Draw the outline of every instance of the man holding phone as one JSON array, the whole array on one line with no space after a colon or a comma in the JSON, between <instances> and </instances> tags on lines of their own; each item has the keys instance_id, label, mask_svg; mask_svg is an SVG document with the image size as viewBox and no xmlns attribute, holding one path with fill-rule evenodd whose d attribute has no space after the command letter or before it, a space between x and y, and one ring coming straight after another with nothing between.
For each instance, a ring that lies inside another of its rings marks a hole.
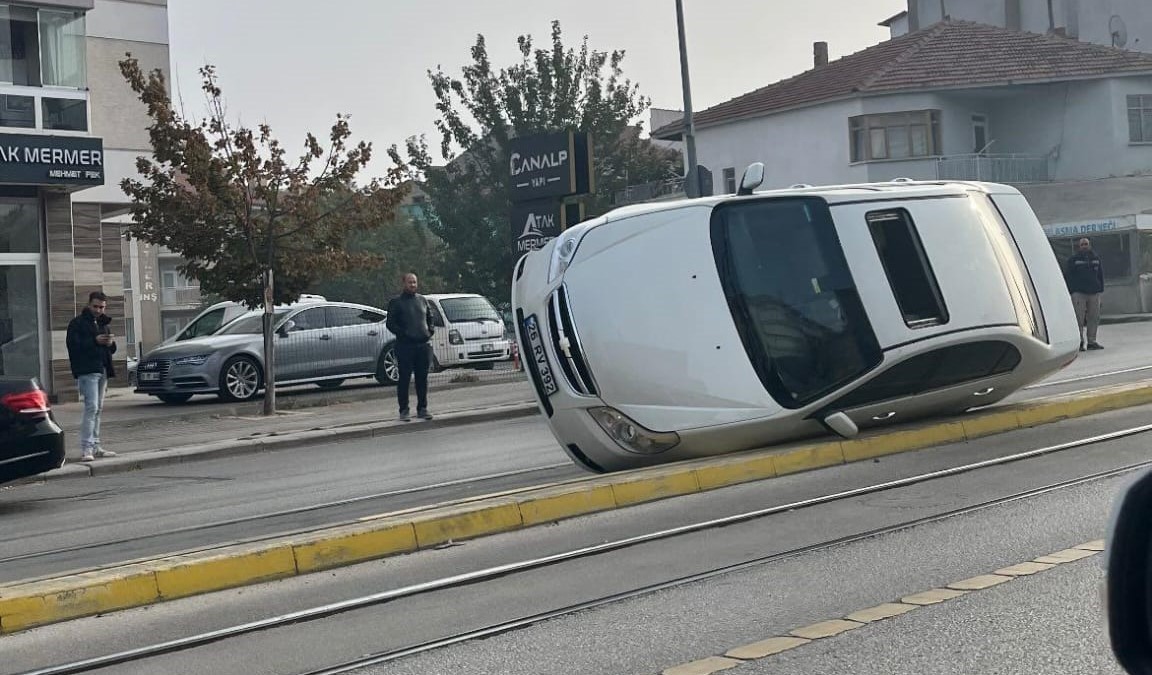
<instances>
[{"instance_id":1,"label":"man holding phone","mask_svg":"<svg viewBox=\"0 0 1152 675\"><path fill-rule=\"evenodd\" d=\"M67 331L67 344L71 369L83 401L83 415L80 433L81 461L90 462L99 457L113 457L117 454L103 449L100 442L100 418L109 378L115 376L112 359L117 347L109 327L111 320L106 314L107 298L103 292L95 291L89 294L88 304L81 313L70 322Z\"/></svg>"}]
</instances>

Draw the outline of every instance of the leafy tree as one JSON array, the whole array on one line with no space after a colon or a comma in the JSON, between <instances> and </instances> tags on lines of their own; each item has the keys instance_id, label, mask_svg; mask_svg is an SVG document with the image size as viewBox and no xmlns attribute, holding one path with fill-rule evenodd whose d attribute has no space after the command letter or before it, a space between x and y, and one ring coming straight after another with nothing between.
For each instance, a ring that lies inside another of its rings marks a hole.
<instances>
[{"instance_id":1,"label":"leafy tree","mask_svg":"<svg viewBox=\"0 0 1152 675\"><path fill-rule=\"evenodd\" d=\"M314 284L311 291L329 298L385 307L388 298L398 293L401 275L413 271L419 276L422 289L428 293L446 289L439 275L445 246L420 219L402 215L372 231L352 233L346 246L351 252L378 255L381 261L375 266L350 270L340 275Z\"/></svg>"},{"instance_id":2,"label":"leafy tree","mask_svg":"<svg viewBox=\"0 0 1152 675\"><path fill-rule=\"evenodd\" d=\"M120 186L133 201L128 236L166 247L185 259L178 269L187 277L197 279L204 292L265 309L265 414L275 413L272 306L294 301L317 279L376 262L376 256L349 251L343 246L350 233L370 230L390 219L402 193L390 187L400 174L394 170L385 184L375 179L358 186L356 180L373 155L369 143L352 144L348 117L338 114L325 143L309 132L301 156L291 157L266 123L253 130L229 121L214 67L200 69L209 112L199 124L183 118L173 107L162 71L145 74L130 53L120 64L122 75L147 108L151 123L148 129L154 156L138 158L137 167L142 179L126 178Z\"/></svg>"},{"instance_id":3,"label":"leafy tree","mask_svg":"<svg viewBox=\"0 0 1152 675\"><path fill-rule=\"evenodd\" d=\"M482 293L500 301L509 297L509 276L513 262L508 192L509 140L519 136L567 130L585 131L592 135L595 170L595 193L587 204L587 214L595 215L610 209L614 194L626 186L679 176L679 154L655 145L641 137L637 119L650 107L650 101L639 94L639 87L623 75L624 51L602 52L589 49L586 36L578 50L564 46L559 22L553 21L550 49L535 49L531 36L519 36L520 62L497 71L491 63L483 34L472 49L472 61L456 79L439 69L428 72L437 100L440 155L447 165L437 166L425 138L409 138L403 152L394 146L390 151L393 161L419 180L430 197L432 230L447 244L444 279L456 289Z\"/></svg>"}]
</instances>

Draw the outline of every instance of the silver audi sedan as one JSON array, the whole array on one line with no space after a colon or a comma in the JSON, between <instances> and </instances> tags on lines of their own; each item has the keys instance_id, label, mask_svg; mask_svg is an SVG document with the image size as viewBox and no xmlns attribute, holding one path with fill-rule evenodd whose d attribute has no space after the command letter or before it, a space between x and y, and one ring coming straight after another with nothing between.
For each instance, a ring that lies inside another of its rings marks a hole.
<instances>
[{"instance_id":1,"label":"silver audi sedan","mask_svg":"<svg viewBox=\"0 0 1152 675\"><path fill-rule=\"evenodd\" d=\"M274 310L276 374L277 386L313 383L323 388L338 388L346 379L375 378L382 384L394 384L399 376L393 348L394 337L385 327L386 311L366 305L324 301L298 304ZM214 394L226 401L245 401L255 398L265 387L262 325L263 311L253 311L235 319L211 335L161 346L148 353L136 367L136 392L152 395L167 403L180 404L199 394Z\"/></svg>"}]
</instances>

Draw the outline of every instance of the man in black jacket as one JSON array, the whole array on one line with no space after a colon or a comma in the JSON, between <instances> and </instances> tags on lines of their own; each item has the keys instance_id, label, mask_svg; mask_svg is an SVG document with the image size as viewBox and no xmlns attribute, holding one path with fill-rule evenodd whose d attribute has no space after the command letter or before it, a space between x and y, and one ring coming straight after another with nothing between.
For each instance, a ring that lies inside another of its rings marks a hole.
<instances>
[{"instance_id":1,"label":"man in black jacket","mask_svg":"<svg viewBox=\"0 0 1152 675\"><path fill-rule=\"evenodd\" d=\"M389 301L386 327L396 336L395 351L399 373L397 393L401 421L410 421L409 402L409 386L411 378L415 375L417 402L417 417L427 420L432 418L427 409L427 382L431 356L430 339L434 331L433 315L428 301L417 292L418 280L414 273L404 274L402 293Z\"/></svg>"},{"instance_id":2,"label":"man in black jacket","mask_svg":"<svg viewBox=\"0 0 1152 675\"><path fill-rule=\"evenodd\" d=\"M1064 272L1066 282L1073 301L1081 334L1080 351L1104 349L1097 341L1097 333L1100 320L1101 295L1104 290L1104 276L1102 262L1092 249L1090 239L1082 238L1077 243L1077 252L1067 260ZM1087 343L1085 347L1085 328Z\"/></svg>"},{"instance_id":3,"label":"man in black jacket","mask_svg":"<svg viewBox=\"0 0 1152 675\"><path fill-rule=\"evenodd\" d=\"M88 306L68 324L66 339L71 369L84 404L82 422L80 431L81 461L90 462L99 457L115 457L116 453L102 449L100 438L100 420L108 379L115 376L112 359L117 347L108 327L111 320L105 313L108 299L104 293L96 291L89 294Z\"/></svg>"}]
</instances>

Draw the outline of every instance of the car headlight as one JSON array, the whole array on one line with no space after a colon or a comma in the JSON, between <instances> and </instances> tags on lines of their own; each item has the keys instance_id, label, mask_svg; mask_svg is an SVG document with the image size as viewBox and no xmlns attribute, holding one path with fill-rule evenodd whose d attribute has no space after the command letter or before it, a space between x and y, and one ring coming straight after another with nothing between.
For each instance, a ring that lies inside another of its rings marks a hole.
<instances>
[{"instance_id":1,"label":"car headlight","mask_svg":"<svg viewBox=\"0 0 1152 675\"><path fill-rule=\"evenodd\" d=\"M599 407L590 409L589 412L603 430L624 449L633 453L649 455L661 453L674 448L681 440L676 432L654 432L645 428L613 408Z\"/></svg>"},{"instance_id":2,"label":"car headlight","mask_svg":"<svg viewBox=\"0 0 1152 675\"><path fill-rule=\"evenodd\" d=\"M210 358L211 354L204 354L200 355L188 356L178 358L173 361L174 365L179 366L195 366L202 365Z\"/></svg>"},{"instance_id":3,"label":"car headlight","mask_svg":"<svg viewBox=\"0 0 1152 675\"><path fill-rule=\"evenodd\" d=\"M571 263L578 248L580 242L587 230L583 228L567 231L559 236L553 249L549 269L549 283L551 283L564 273Z\"/></svg>"}]
</instances>

